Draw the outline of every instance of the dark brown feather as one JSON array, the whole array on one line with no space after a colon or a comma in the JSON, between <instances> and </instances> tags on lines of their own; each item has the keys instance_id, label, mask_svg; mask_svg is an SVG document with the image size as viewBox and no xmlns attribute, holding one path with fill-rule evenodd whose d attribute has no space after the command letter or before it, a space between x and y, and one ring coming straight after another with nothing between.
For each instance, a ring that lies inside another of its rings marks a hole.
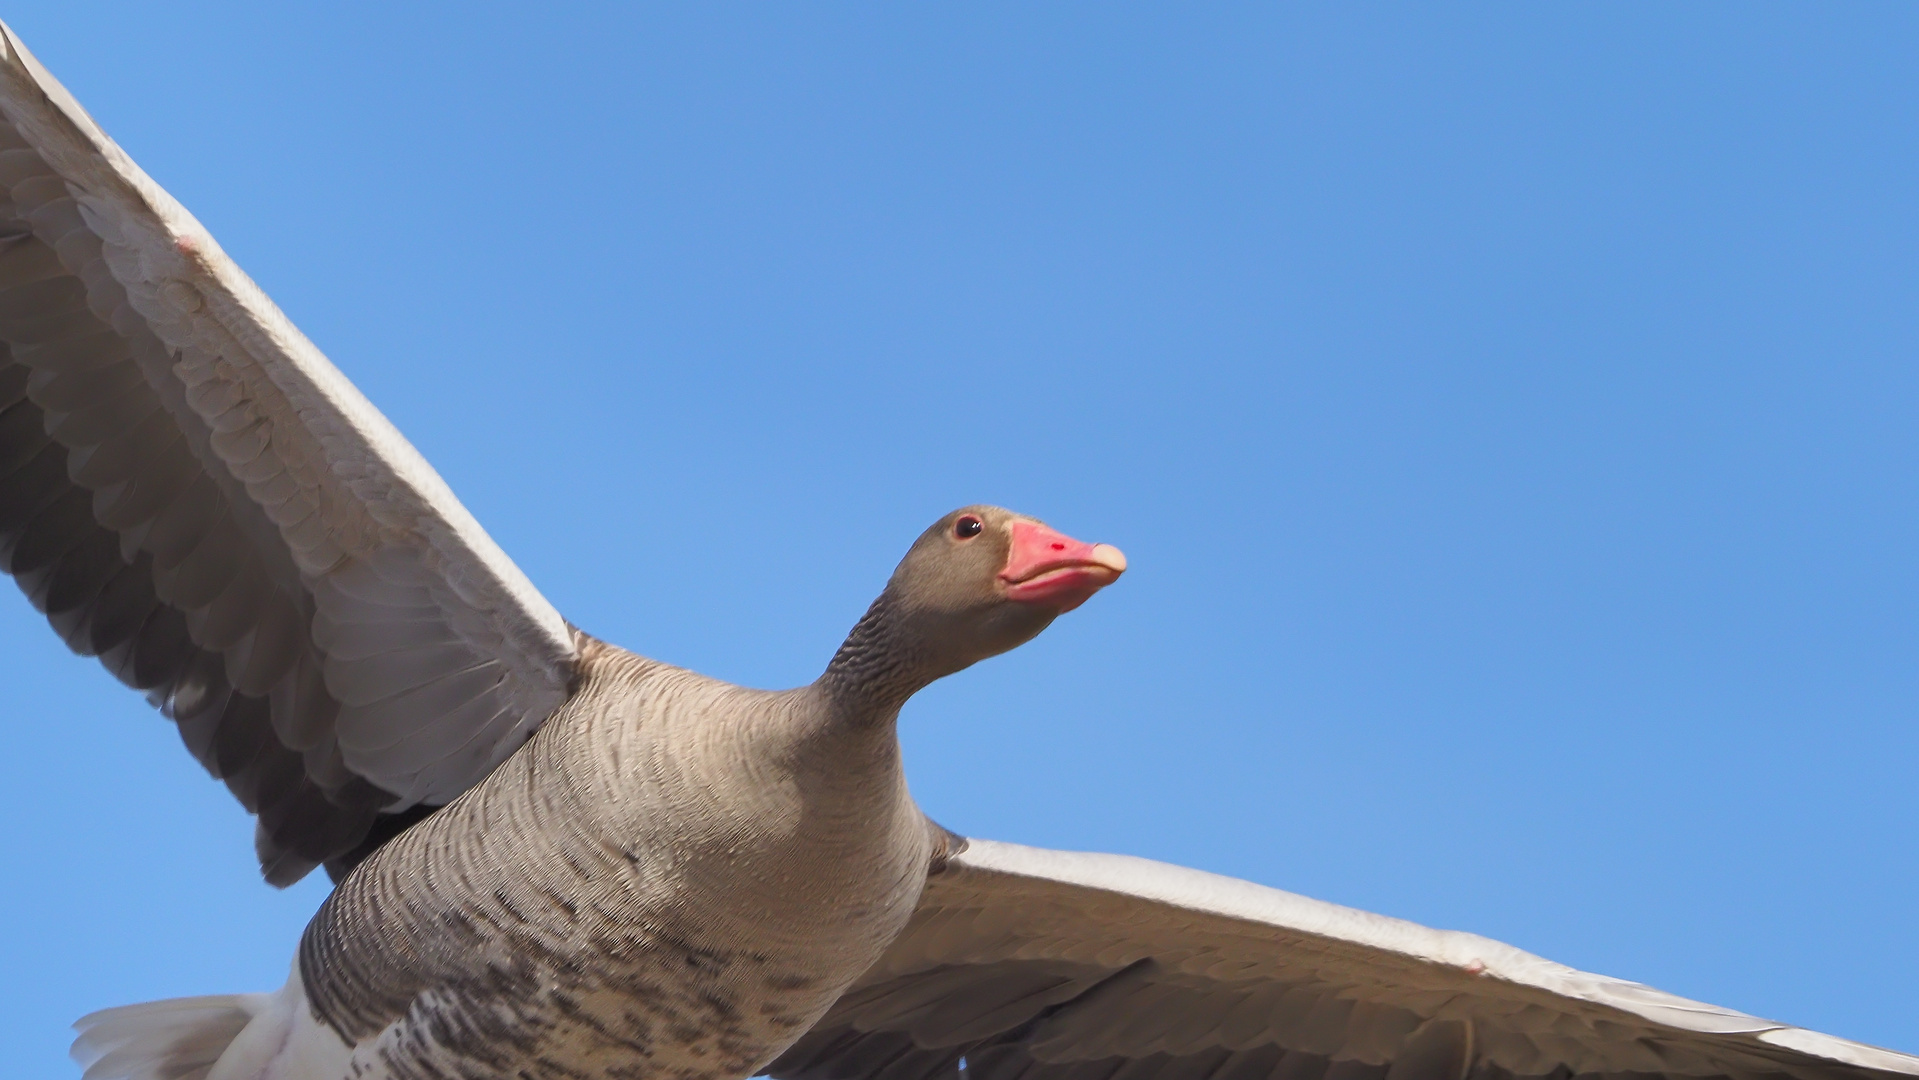
<instances>
[{"instance_id":1,"label":"dark brown feather","mask_svg":"<svg viewBox=\"0 0 1919 1080\"><path fill-rule=\"evenodd\" d=\"M188 748L250 810L261 811L258 843L263 873L276 884L289 884L328 858L349 867L426 810L375 831L378 809L393 797L363 782L328 789L308 774L302 750L279 741L270 689L293 672L307 641L309 615L273 585L226 512L223 495L192 460L177 428L145 385L126 338L91 312L86 287L22 221L0 224L0 560L72 650L97 656L118 679L146 692L175 721ZM283 695L287 730L307 739L322 736L334 710L311 662L299 687ZM235 672L256 694L234 691L220 648L238 647ZM98 258L97 240L75 246L75 255ZM122 533L131 528L145 535L138 549ZM48 210L52 220L72 210L70 203ZM40 197L68 198L51 188Z\"/></svg>"}]
</instances>

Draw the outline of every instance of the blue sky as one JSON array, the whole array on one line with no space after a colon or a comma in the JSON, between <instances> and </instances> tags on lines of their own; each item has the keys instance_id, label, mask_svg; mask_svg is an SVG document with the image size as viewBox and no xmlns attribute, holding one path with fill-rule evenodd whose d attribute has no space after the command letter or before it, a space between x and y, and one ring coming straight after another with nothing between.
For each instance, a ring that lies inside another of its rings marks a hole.
<instances>
[{"instance_id":1,"label":"blue sky","mask_svg":"<svg viewBox=\"0 0 1919 1080\"><path fill-rule=\"evenodd\" d=\"M4 17L132 155L181 200L420 448L561 612L602 638L752 686L810 680L919 529L955 505L991 500L1128 551L1128 577L1022 650L938 684L902 720L913 790L932 815L960 832L1050 846L1140 853L1512 943L1571 964L1863 1040L1919 1051L1915 704L1919 704L1919 364L1919 11L1895 5L1114 6L1086 5L703 6L695 12L624 5L150 3L22 0ZM20 1075L64 1075L65 1024L85 1010L147 998L277 986L323 883L277 893L257 883L248 820L136 697L64 650L22 599L0 601L0 668L13 718L0 775L12 802L0 870L0 1037Z\"/></svg>"}]
</instances>

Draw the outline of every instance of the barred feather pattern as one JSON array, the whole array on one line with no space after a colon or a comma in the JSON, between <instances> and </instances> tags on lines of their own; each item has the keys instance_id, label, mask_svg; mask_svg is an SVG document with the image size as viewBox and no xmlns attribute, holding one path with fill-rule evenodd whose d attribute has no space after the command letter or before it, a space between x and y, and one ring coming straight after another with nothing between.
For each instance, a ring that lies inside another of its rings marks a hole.
<instances>
[{"instance_id":1,"label":"barred feather pattern","mask_svg":"<svg viewBox=\"0 0 1919 1080\"><path fill-rule=\"evenodd\" d=\"M522 1074L727 1080L749 1075L803 1033L883 949L910 917L934 854L933 834L906 792L892 724L846 725L815 687L778 693L743 689L586 640L580 689L526 747L465 795L380 849L348 876L316 915L300 946L300 973L314 1012L356 1048L356 1069L401 1080L454 1075L478 1080Z\"/></svg>"},{"instance_id":2,"label":"barred feather pattern","mask_svg":"<svg viewBox=\"0 0 1919 1080\"><path fill-rule=\"evenodd\" d=\"M823 685L853 712L873 717L893 717L906 700L942 674L929 650L916 644L911 635L900 632L899 599L890 588L875 599L837 650L822 677Z\"/></svg>"}]
</instances>

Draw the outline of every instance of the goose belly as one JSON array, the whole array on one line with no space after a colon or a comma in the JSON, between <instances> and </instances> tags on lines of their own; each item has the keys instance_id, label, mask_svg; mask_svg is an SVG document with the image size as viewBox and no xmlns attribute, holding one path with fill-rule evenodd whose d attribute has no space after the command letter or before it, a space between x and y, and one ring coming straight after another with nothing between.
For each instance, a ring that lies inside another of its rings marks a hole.
<instances>
[{"instance_id":1,"label":"goose belly","mask_svg":"<svg viewBox=\"0 0 1919 1080\"><path fill-rule=\"evenodd\" d=\"M715 849L711 857L673 860L606 845L525 846L450 866L445 845L407 874L389 874L395 865L371 866L349 878L322 909L302 948L302 967L315 1012L352 1045L353 1077L416 1080L428 1078L621 1077L673 1080L742 1080L796 1041L881 954L909 919L925 880L925 847L881 834L859 851L816 851L805 843L778 852Z\"/></svg>"},{"instance_id":2,"label":"goose belly","mask_svg":"<svg viewBox=\"0 0 1919 1080\"><path fill-rule=\"evenodd\" d=\"M849 911L841 904L822 903L810 919L781 911L776 935L690 933L681 926L587 919L569 926L501 923L493 940L476 945L475 963L442 967L438 977L416 989L400 1017L356 1041L348 1076L416 1080L428 1078L623 1077L680 1080L738 1080L751 1075L808 1030L902 928L915 898L910 894L890 910Z\"/></svg>"},{"instance_id":3,"label":"goose belly","mask_svg":"<svg viewBox=\"0 0 1919 1080\"><path fill-rule=\"evenodd\" d=\"M669 1080L738 1080L751 1075L805 1033L904 928L924 883L924 853L892 845L887 858L780 859L776 869L750 857L717 860L711 874L686 866L663 882L639 870L646 860L588 859L578 852L521 862L451 905L417 891L401 919L374 906L378 892L351 878L336 895L352 910L322 914L315 922L334 926L351 951L328 955L311 930L301 963L318 1013L353 1044L351 1076L387 1080L621 1077ZM809 880L792 871L809 862L834 868ZM355 1008L370 1003L366 1022L356 1022Z\"/></svg>"},{"instance_id":4,"label":"goose belly","mask_svg":"<svg viewBox=\"0 0 1919 1080\"><path fill-rule=\"evenodd\" d=\"M583 978L556 971L532 992L474 992L456 985L422 995L404 1017L355 1049L350 1076L416 1080L454 1076L478 1080L531 1077L610 1077L735 1080L750 1076L806 1031L837 997L840 986L823 993L804 976L765 975L757 988L702 972L682 973L669 956L657 962L623 965L621 971ZM693 963L724 964L726 957L699 949ZM770 973L772 965L752 964Z\"/></svg>"}]
</instances>

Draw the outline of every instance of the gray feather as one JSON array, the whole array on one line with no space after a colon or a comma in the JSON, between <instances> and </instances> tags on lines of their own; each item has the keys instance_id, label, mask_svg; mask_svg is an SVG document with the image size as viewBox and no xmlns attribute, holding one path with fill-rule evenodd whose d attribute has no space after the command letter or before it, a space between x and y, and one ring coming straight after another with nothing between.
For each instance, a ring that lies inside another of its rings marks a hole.
<instances>
[{"instance_id":1,"label":"gray feather","mask_svg":"<svg viewBox=\"0 0 1919 1080\"><path fill-rule=\"evenodd\" d=\"M1436 931L1206 874L1130 858L1050 852L975 840L931 881L912 925L819 1024L767 1070L780 1080L876 1080L899 1055L902 1035L932 1062L941 1054L967 1058L969 1080L1510 1080L1519 1077L1703 1077L1812 1080L1919 1074L1919 1059L1846 1042L1554 964L1474 935ZM1034 990L1068 972L1075 992L1041 991Z\"/></svg>"},{"instance_id":2,"label":"gray feather","mask_svg":"<svg viewBox=\"0 0 1919 1080\"><path fill-rule=\"evenodd\" d=\"M263 820L262 867L276 881L360 846L380 805L449 800L489 771L565 699L575 647L561 620L477 527L423 461L224 256L194 220L132 166L3 27L0 34L0 450L0 561L74 650L91 654L174 716L191 751ZM354 753L339 753L341 712L327 681L351 688L356 711L344 715ZM341 647L346 666L329 673L328 643ZM321 629L319 593L336 598Z\"/></svg>"}]
</instances>

